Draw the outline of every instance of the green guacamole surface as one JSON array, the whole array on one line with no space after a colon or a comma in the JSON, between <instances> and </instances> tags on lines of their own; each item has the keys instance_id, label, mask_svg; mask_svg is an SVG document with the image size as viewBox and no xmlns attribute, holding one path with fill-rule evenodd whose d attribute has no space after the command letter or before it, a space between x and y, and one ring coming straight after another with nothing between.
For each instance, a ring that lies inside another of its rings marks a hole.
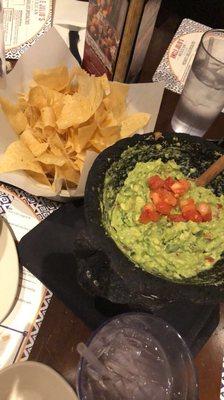
<instances>
[{"instance_id":1,"label":"green guacamole surface","mask_svg":"<svg viewBox=\"0 0 224 400\"><path fill-rule=\"evenodd\" d=\"M196 223L192 222L172 222L163 217L157 223L140 224L139 217L143 206L151 201L149 197L149 189L147 185L147 177L157 174L164 178L171 176L178 179L186 178L175 161L171 160L165 163L158 159L156 161L138 162L133 170L129 172L124 184L117 194L114 203L107 208L107 217L104 222L105 229L123 253L139 267L148 272L176 280L195 276L200 272L212 268L214 263L219 259L224 249L224 196L218 197L209 189L198 187L192 182L190 190L182 198L192 198L197 202L209 202L213 212L213 218L211 222ZM211 263L205 257L212 257L215 261ZM217 203L222 204L223 208L217 210Z\"/></svg>"}]
</instances>

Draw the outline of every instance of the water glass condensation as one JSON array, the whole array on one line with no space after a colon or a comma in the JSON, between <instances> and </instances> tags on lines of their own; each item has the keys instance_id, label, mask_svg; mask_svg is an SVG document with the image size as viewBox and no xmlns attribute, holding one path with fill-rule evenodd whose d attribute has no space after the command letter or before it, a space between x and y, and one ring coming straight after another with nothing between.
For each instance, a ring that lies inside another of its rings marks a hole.
<instances>
[{"instance_id":1,"label":"water glass condensation","mask_svg":"<svg viewBox=\"0 0 224 400\"><path fill-rule=\"evenodd\" d=\"M195 372L190 353L184 342L176 331L164 321L151 315L143 313L129 313L117 316L99 328L90 340L88 347L110 374L111 379L100 376L97 370L85 360L81 358L77 376L77 393L80 400L175 400L198 400L198 390Z\"/></svg>"},{"instance_id":2,"label":"water glass condensation","mask_svg":"<svg viewBox=\"0 0 224 400\"><path fill-rule=\"evenodd\" d=\"M181 132L199 136L203 136L224 107L224 30L211 30L204 33L201 39L191 70L189 74L171 122L172 127L175 132Z\"/></svg>"}]
</instances>

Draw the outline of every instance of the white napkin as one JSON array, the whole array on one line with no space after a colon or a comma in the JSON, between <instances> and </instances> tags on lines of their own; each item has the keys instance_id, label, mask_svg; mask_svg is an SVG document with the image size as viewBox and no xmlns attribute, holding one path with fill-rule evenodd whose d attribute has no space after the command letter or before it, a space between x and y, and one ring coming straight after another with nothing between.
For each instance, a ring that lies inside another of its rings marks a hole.
<instances>
[{"instance_id":1,"label":"white napkin","mask_svg":"<svg viewBox=\"0 0 224 400\"><path fill-rule=\"evenodd\" d=\"M79 36L78 49L81 59L83 59L85 41L86 29L88 10L88 2L86 2L75 0L56 0L53 22L53 24L67 45L69 47L69 31L79 31Z\"/></svg>"}]
</instances>

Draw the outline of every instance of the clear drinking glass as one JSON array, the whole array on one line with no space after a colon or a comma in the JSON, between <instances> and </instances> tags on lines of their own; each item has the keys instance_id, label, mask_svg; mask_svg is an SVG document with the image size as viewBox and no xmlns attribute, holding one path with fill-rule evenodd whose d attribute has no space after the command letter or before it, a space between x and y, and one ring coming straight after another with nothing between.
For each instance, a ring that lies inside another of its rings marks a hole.
<instances>
[{"instance_id":1,"label":"clear drinking glass","mask_svg":"<svg viewBox=\"0 0 224 400\"><path fill-rule=\"evenodd\" d=\"M99 376L99 372L85 360L82 357L78 369L76 388L80 400L179 400L198 400L198 389L195 371L189 349L179 334L169 325L164 321L149 314L143 313L127 313L115 317L97 330L91 338L88 344L89 349L106 368L111 378Z\"/></svg>"},{"instance_id":2,"label":"clear drinking glass","mask_svg":"<svg viewBox=\"0 0 224 400\"><path fill-rule=\"evenodd\" d=\"M199 136L203 136L213 122L224 107L224 30L209 30L203 34L194 60L189 74L171 122L172 127L175 132L181 132Z\"/></svg>"}]
</instances>

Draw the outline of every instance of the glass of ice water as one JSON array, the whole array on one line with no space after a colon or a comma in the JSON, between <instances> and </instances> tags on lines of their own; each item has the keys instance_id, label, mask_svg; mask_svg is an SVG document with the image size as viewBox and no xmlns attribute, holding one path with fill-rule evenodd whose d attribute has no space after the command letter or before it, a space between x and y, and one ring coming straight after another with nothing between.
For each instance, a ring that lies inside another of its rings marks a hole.
<instances>
[{"instance_id":1,"label":"glass of ice water","mask_svg":"<svg viewBox=\"0 0 224 400\"><path fill-rule=\"evenodd\" d=\"M199 136L203 136L224 107L224 30L209 30L203 34L194 60L189 74L171 122L172 127L175 132L181 132Z\"/></svg>"},{"instance_id":2,"label":"glass of ice water","mask_svg":"<svg viewBox=\"0 0 224 400\"><path fill-rule=\"evenodd\" d=\"M78 367L77 380L77 393L80 400L187 400L198 400L198 389L195 371L190 352L182 338L172 327L162 320L146 313L126 313L118 316L106 323L95 332L89 341L88 348L107 369L109 376L100 376L96 369L82 358Z\"/></svg>"}]
</instances>

